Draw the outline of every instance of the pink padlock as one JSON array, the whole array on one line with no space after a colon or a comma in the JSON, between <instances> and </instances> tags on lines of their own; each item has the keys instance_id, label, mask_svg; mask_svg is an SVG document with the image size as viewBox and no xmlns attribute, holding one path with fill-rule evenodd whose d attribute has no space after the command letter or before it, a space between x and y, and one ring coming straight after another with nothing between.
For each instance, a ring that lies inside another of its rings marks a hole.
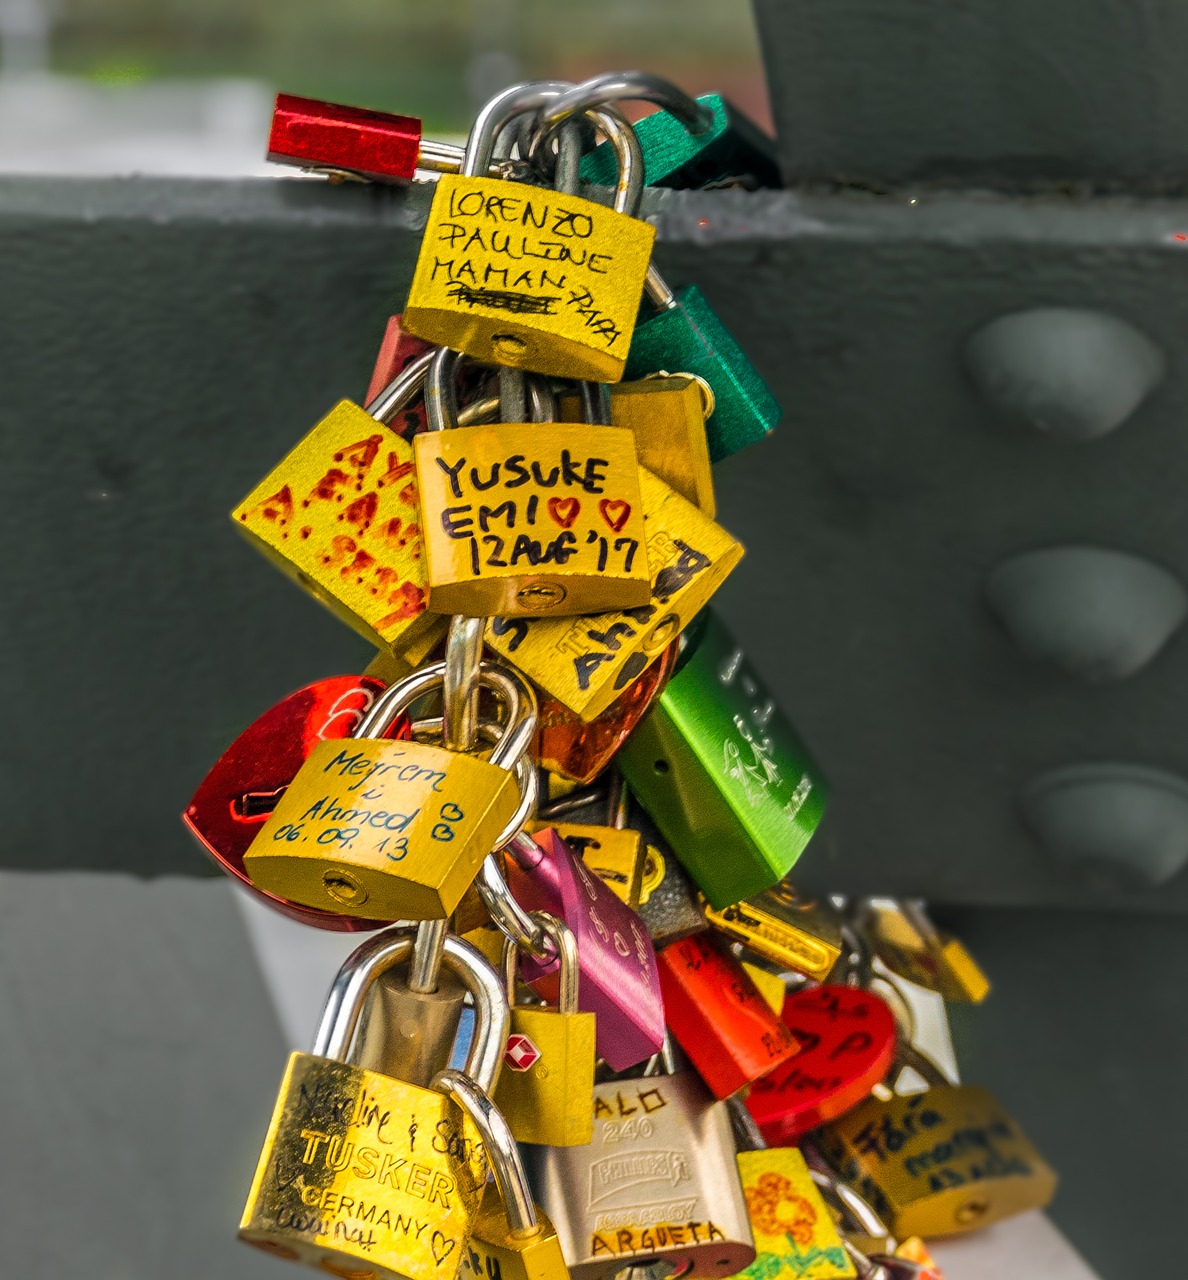
<instances>
[{"instance_id":1,"label":"pink padlock","mask_svg":"<svg viewBox=\"0 0 1188 1280\"><path fill-rule=\"evenodd\" d=\"M596 1051L614 1071L622 1071L659 1053L664 1043L665 1021L655 950L642 919L583 865L553 828L547 828L530 837L522 833L507 846L507 883L514 897L529 911L545 910L563 920L576 935L579 958L579 1009L596 1014ZM539 993L555 1001L557 962L542 964L526 956L521 961L521 975Z\"/></svg>"}]
</instances>

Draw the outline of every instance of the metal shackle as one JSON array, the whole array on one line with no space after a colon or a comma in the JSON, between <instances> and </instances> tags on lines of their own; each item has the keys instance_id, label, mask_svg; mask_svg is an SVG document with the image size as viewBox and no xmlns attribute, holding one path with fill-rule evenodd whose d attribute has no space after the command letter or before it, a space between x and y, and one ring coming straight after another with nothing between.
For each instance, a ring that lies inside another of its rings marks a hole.
<instances>
[{"instance_id":1,"label":"metal shackle","mask_svg":"<svg viewBox=\"0 0 1188 1280\"><path fill-rule=\"evenodd\" d=\"M541 110L541 128L546 133L551 133L566 121L594 107L608 102L631 100L652 102L671 114L694 136L704 133L713 122L713 112L671 81L653 73L641 71L606 72L590 78L556 98Z\"/></svg>"},{"instance_id":2,"label":"metal shackle","mask_svg":"<svg viewBox=\"0 0 1188 1280\"><path fill-rule=\"evenodd\" d=\"M835 1172L824 1159L816 1146L809 1142L801 1141L800 1147L812 1180L817 1187L835 1200L862 1234L876 1238L886 1238L891 1248L895 1247L894 1239L882 1217L870 1202Z\"/></svg>"},{"instance_id":3,"label":"metal shackle","mask_svg":"<svg viewBox=\"0 0 1188 1280\"><path fill-rule=\"evenodd\" d=\"M644 188L645 166L641 145L635 132L622 114L610 107L593 106L584 111L585 117L597 125L606 137L614 152L617 164L617 175L613 205L615 211L633 217L638 216ZM535 134L529 149L529 158L537 165L541 164L552 135L542 130ZM575 190L566 194L578 194Z\"/></svg>"},{"instance_id":4,"label":"metal shackle","mask_svg":"<svg viewBox=\"0 0 1188 1280\"><path fill-rule=\"evenodd\" d=\"M563 921L545 911L531 912L531 919L544 933L553 945L560 959L559 978L558 1011L563 1014L579 1013L579 956L575 934ZM503 953L504 978L509 1006L514 1008L517 964L519 949L510 938L505 938Z\"/></svg>"},{"instance_id":5,"label":"metal shackle","mask_svg":"<svg viewBox=\"0 0 1188 1280\"><path fill-rule=\"evenodd\" d=\"M521 1240L533 1238L542 1231L515 1140L505 1118L488 1095L489 1091L468 1073L447 1068L434 1078L433 1087L453 1098L471 1118L480 1133L512 1237Z\"/></svg>"},{"instance_id":6,"label":"metal shackle","mask_svg":"<svg viewBox=\"0 0 1188 1280\"><path fill-rule=\"evenodd\" d=\"M312 1048L313 1055L347 1062L367 993L382 975L413 956L416 934L400 926L382 931L361 944L347 959L334 980L324 1008ZM475 1012L474 1025L465 1065L465 1073L485 1088L495 1088L507 1038L510 1015L497 974L479 951L455 935L445 937L442 963L459 978L472 996Z\"/></svg>"},{"instance_id":7,"label":"metal shackle","mask_svg":"<svg viewBox=\"0 0 1188 1280\"><path fill-rule=\"evenodd\" d=\"M429 351L410 361L365 407L365 412L387 426L396 414L410 405L423 390L429 368L436 351Z\"/></svg>"},{"instance_id":8,"label":"metal shackle","mask_svg":"<svg viewBox=\"0 0 1188 1280\"><path fill-rule=\"evenodd\" d=\"M460 173L464 177L477 177L485 175L489 170L500 131L520 114L537 111L576 86L566 81L542 81L513 85L492 97L478 113L468 136Z\"/></svg>"}]
</instances>

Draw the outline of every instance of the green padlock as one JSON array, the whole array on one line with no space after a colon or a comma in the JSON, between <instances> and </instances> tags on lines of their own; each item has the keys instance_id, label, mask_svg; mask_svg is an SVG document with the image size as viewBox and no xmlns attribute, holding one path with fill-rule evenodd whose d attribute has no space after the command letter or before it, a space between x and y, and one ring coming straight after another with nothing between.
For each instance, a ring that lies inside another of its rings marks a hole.
<instances>
[{"instance_id":1,"label":"green padlock","mask_svg":"<svg viewBox=\"0 0 1188 1280\"><path fill-rule=\"evenodd\" d=\"M652 264L648 272L644 293L658 309L658 313L637 323L623 376L629 380L640 379L662 370L683 372L700 376L711 386L715 400L715 410L706 423L710 460L716 462L761 439L776 427L782 411L757 371L696 286L690 284L673 293Z\"/></svg>"},{"instance_id":2,"label":"green padlock","mask_svg":"<svg viewBox=\"0 0 1188 1280\"><path fill-rule=\"evenodd\" d=\"M665 109L639 120L634 127L645 156L645 186L684 189L702 188L731 182L753 189L782 187L775 140L720 94L706 94L695 100L712 113L712 123L701 133L691 133L686 124ZM591 183L614 187L617 175L614 152L605 142L584 157L581 176Z\"/></svg>"},{"instance_id":3,"label":"green padlock","mask_svg":"<svg viewBox=\"0 0 1188 1280\"><path fill-rule=\"evenodd\" d=\"M687 646L665 691L617 757L624 778L714 909L720 909L766 889L782 879L795 863L821 819L827 795L822 773L717 616L707 609L686 632Z\"/></svg>"}]
</instances>

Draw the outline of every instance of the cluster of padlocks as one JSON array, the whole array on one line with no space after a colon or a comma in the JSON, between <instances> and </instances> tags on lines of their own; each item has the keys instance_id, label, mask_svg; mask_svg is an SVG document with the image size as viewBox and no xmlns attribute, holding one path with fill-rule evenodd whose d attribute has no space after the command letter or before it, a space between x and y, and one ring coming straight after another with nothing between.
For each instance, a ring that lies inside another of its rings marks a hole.
<instances>
[{"instance_id":1,"label":"cluster of padlocks","mask_svg":"<svg viewBox=\"0 0 1188 1280\"><path fill-rule=\"evenodd\" d=\"M274 120L271 157L365 180L411 182L440 170L407 306L384 337L365 409L344 399L246 496L233 520L256 547L378 648L366 674L322 679L292 694L246 729L205 778L184 817L227 872L276 909L317 929L377 931L351 955L334 983L312 1052L291 1055L239 1231L244 1241L347 1279L601 1280L638 1268L652 1277L902 1277L938 1274L920 1237L953 1235L1048 1201L1055 1176L986 1091L952 1083L918 1042L910 989L978 1002L988 988L972 959L912 902L807 900L786 879L824 812L825 787L811 758L708 602L743 552L716 520L710 464L765 436L779 415L769 392L696 288L670 291L650 263L654 229L636 216L644 183L695 186L762 181L773 165L757 131L717 96L693 100L657 77L635 73L513 86L479 113L465 150L422 140L418 121L281 95ZM663 109L632 127L614 103L646 97ZM580 194L584 176L614 185L614 209ZM450 1066L466 1008L473 1023L460 1068ZM925 1090L895 1092L909 1066Z\"/></svg>"}]
</instances>

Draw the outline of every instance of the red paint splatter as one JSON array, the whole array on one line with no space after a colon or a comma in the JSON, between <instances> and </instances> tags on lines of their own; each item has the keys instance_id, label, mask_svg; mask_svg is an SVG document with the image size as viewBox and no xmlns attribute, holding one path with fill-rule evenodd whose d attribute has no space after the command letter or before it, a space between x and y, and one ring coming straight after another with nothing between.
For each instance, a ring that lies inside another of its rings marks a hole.
<instances>
[{"instance_id":1,"label":"red paint splatter","mask_svg":"<svg viewBox=\"0 0 1188 1280\"><path fill-rule=\"evenodd\" d=\"M338 496L335 491L343 485L349 483L350 479L349 475L340 469L332 468L320 479L311 491L309 498L304 501L303 506L308 507L314 498L328 500L333 497Z\"/></svg>"},{"instance_id":2,"label":"red paint splatter","mask_svg":"<svg viewBox=\"0 0 1188 1280\"><path fill-rule=\"evenodd\" d=\"M413 462L400 462L396 452L388 452L388 469L377 482L377 488L390 484L394 484L413 472Z\"/></svg>"},{"instance_id":3,"label":"red paint splatter","mask_svg":"<svg viewBox=\"0 0 1188 1280\"><path fill-rule=\"evenodd\" d=\"M365 532L370 526L375 517L378 506L378 496L374 491L352 502L339 517L341 519L345 517L346 521L357 526L361 532Z\"/></svg>"},{"instance_id":4,"label":"red paint splatter","mask_svg":"<svg viewBox=\"0 0 1188 1280\"><path fill-rule=\"evenodd\" d=\"M378 433L363 440L348 446L334 455L334 461L339 462L345 460L361 472L366 471L371 465L379 451L382 440L382 436Z\"/></svg>"},{"instance_id":5,"label":"red paint splatter","mask_svg":"<svg viewBox=\"0 0 1188 1280\"><path fill-rule=\"evenodd\" d=\"M354 539L347 535L336 535L331 541L329 552L324 554L319 558L322 564L327 566L344 564L347 558L358 550L358 545Z\"/></svg>"},{"instance_id":6,"label":"red paint splatter","mask_svg":"<svg viewBox=\"0 0 1188 1280\"><path fill-rule=\"evenodd\" d=\"M285 485L281 490L259 503L253 512L264 519L277 522L282 526L291 519L293 511L293 499L290 486Z\"/></svg>"},{"instance_id":7,"label":"red paint splatter","mask_svg":"<svg viewBox=\"0 0 1188 1280\"><path fill-rule=\"evenodd\" d=\"M382 633L384 629L398 622L405 621L419 616L424 610L425 593L419 586L405 582L389 599L389 603L395 603L398 599L402 602L397 609L377 622L374 628Z\"/></svg>"},{"instance_id":8,"label":"red paint splatter","mask_svg":"<svg viewBox=\"0 0 1188 1280\"><path fill-rule=\"evenodd\" d=\"M365 551L358 550L352 561L341 569L340 574L345 579L356 575L357 581L361 582L362 578L358 576L372 567L375 563L375 558Z\"/></svg>"}]
</instances>

